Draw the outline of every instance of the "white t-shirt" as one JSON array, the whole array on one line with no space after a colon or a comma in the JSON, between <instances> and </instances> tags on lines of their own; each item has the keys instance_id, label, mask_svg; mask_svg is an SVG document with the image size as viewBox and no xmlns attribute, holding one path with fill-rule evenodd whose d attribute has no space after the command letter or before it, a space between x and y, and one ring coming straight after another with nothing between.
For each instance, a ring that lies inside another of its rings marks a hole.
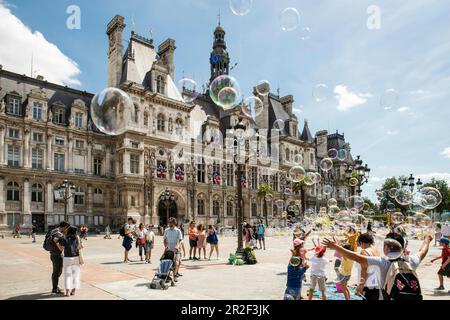
<instances>
[{"instance_id":1,"label":"white t-shirt","mask_svg":"<svg viewBox=\"0 0 450 320\"><path fill-rule=\"evenodd\" d=\"M147 235L148 231L148 230L144 228L143 230L137 229L136 232L136 236L141 239L142 238L143 238Z\"/></svg>"},{"instance_id":2,"label":"white t-shirt","mask_svg":"<svg viewBox=\"0 0 450 320\"><path fill-rule=\"evenodd\" d=\"M146 237L146 241L154 241L154 239L155 235L153 231L149 230L147 230Z\"/></svg>"},{"instance_id":3,"label":"white t-shirt","mask_svg":"<svg viewBox=\"0 0 450 320\"><path fill-rule=\"evenodd\" d=\"M311 275L320 276L325 276L325 270L327 265L327 261L323 256L321 257L320 258L315 255L314 256L310 258L311 271Z\"/></svg>"},{"instance_id":4,"label":"white t-shirt","mask_svg":"<svg viewBox=\"0 0 450 320\"><path fill-rule=\"evenodd\" d=\"M135 225L125 224L124 229L125 229L125 233L128 233L126 232L130 233L134 231L135 227Z\"/></svg>"},{"instance_id":5,"label":"white t-shirt","mask_svg":"<svg viewBox=\"0 0 450 320\"><path fill-rule=\"evenodd\" d=\"M386 280L386 276L388 271L391 264L391 261L384 257L372 257L370 255L367 259L369 267L374 267L370 270L376 274L379 280L378 284L379 288L383 288ZM410 263L411 266L414 270L417 269L420 263L420 257L417 255L412 255L405 257L405 260Z\"/></svg>"}]
</instances>

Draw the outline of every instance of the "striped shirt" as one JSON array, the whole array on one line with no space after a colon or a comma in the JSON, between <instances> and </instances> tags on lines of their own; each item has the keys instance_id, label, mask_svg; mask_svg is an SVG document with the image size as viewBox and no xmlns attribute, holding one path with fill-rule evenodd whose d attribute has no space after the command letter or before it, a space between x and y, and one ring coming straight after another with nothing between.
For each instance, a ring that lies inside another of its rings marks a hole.
<instances>
[{"instance_id":1,"label":"striped shirt","mask_svg":"<svg viewBox=\"0 0 450 320\"><path fill-rule=\"evenodd\" d=\"M167 243L167 247L169 250L173 250L178 248L179 240L180 242L183 238L181 232L177 227L176 227L172 229L168 228L164 231L164 239Z\"/></svg>"}]
</instances>

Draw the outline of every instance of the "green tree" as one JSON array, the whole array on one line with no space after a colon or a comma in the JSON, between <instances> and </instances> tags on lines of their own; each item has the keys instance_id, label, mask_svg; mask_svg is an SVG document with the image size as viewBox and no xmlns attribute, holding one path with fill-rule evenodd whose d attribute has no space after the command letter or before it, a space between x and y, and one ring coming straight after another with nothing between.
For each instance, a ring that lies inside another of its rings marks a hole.
<instances>
[{"instance_id":1,"label":"green tree","mask_svg":"<svg viewBox=\"0 0 450 320\"><path fill-rule=\"evenodd\" d=\"M266 196L269 195L273 195L273 190L271 187L271 186L264 182L261 182L258 187L257 196L263 199L263 213L265 220L265 225L268 226L268 216L267 203Z\"/></svg>"},{"instance_id":2,"label":"green tree","mask_svg":"<svg viewBox=\"0 0 450 320\"><path fill-rule=\"evenodd\" d=\"M390 178L387 178L382 186L378 191L383 192L383 195L380 200L380 210L383 211L387 209L388 202L389 203L393 203L397 209L405 209L400 205L398 204L396 200L388 195L388 191L393 188L398 189L402 186L395 176Z\"/></svg>"},{"instance_id":3,"label":"green tree","mask_svg":"<svg viewBox=\"0 0 450 320\"><path fill-rule=\"evenodd\" d=\"M444 211L450 211L450 190L448 184L445 180L438 180L434 178L432 178L431 182L424 184L423 187L431 187L435 188L439 191L442 196L442 201L440 205L435 209L435 211L441 213Z\"/></svg>"}]
</instances>

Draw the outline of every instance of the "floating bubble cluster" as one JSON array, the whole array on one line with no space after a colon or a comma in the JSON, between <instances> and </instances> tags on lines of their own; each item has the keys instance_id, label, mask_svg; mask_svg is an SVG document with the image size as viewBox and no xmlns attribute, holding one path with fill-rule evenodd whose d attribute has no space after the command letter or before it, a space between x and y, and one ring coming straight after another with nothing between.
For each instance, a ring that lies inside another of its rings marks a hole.
<instances>
[{"instance_id":1,"label":"floating bubble cluster","mask_svg":"<svg viewBox=\"0 0 450 320\"><path fill-rule=\"evenodd\" d=\"M265 96L269 94L270 92L270 85L269 81L265 80L261 80L257 85L256 88L256 92L260 95Z\"/></svg>"},{"instance_id":2,"label":"floating bubble cluster","mask_svg":"<svg viewBox=\"0 0 450 320\"><path fill-rule=\"evenodd\" d=\"M327 100L330 96L330 91L327 85L325 84L319 84L315 86L313 90L313 98L314 98L316 102L322 102Z\"/></svg>"},{"instance_id":3,"label":"floating bubble cluster","mask_svg":"<svg viewBox=\"0 0 450 320\"><path fill-rule=\"evenodd\" d=\"M333 165L333 163L332 159L328 158L323 158L320 162L319 167L320 165L321 171L322 169L325 173L326 172L332 169Z\"/></svg>"},{"instance_id":4,"label":"floating bubble cluster","mask_svg":"<svg viewBox=\"0 0 450 320\"><path fill-rule=\"evenodd\" d=\"M107 88L95 95L91 103L90 111L93 122L97 129L103 133L109 135L118 135L124 132L131 122L131 120L134 115L135 109L132 101L128 94L121 90L116 88Z\"/></svg>"},{"instance_id":5,"label":"floating bubble cluster","mask_svg":"<svg viewBox=\"0 0 450 320\"><path fill-rule=\"evenodd\" d=\"M285 131L284 130L285 126L285 122L281 119L278 119L274 121L273 128L274 129L279 132Z\"/></svg>"},{"instance_id":6,"label":"floating bubble cluster","mask_svg":"<svg viewBox=\"0 0 450 320\"><path fill-rule=\"evenodd\" d=\"M345 149L339 149L338 152L337 156L337 160L342 161L346 160L347 158L347 150Z\"/></svg>"},{"instance_id":7,"label":"floating bubble cluster","mask_svg":"<svg viewBox=\"0 0 450 320\"><path fill-rule=\"evenodd\" d=\"M332 148L328 150L327 154L328 158L333 159L333 160L337 158L338 154L338 151L334 148Z\"/></svg>"},{"instance_id":8,"label":"floating bubble cluster","mask_svg":"<svg viewBox=\"0 0 450 320\"><path fill-rule=\"evenodd\" d=\"M244 100L244 105L243 103L242 109L243 113L254 120L261 114L264 108L263 102L257 97L253 96L250 96Z\"/></svg>"},{"instance_id":9,"label":"floating bubble cluster","mask_svg":"<svg viewBox=\"0 0 450 320\"><path fill-rule=\"evenodd\" d=\"M296 165L290 168L292 169L289 170L289 174L291 177L293 182L301 182L305 176L306 175L306 171L305 170L302 166L298 165Z\"/></svg>"}]
</instances>

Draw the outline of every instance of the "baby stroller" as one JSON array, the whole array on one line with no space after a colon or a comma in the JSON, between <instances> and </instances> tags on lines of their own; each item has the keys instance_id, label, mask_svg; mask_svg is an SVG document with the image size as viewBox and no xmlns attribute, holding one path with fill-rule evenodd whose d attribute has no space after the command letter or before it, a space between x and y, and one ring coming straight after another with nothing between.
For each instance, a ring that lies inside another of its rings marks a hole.
<instances>
[{"instance_id":1,"label":"baby stroller","mask_svg":"<svg viewBox=\"0 0 450 320\"><path fill-rule=\"evenodd\" d=\"M168 283L172 285L170 286L175 286L176 279L174 274L177 254L177 250L171 251L173 250L166 250L163 254L160 260L160 264L154 276L150 285L150 289L160 289L167 290L169 286Z\"/></svg>"}]
</instances>

